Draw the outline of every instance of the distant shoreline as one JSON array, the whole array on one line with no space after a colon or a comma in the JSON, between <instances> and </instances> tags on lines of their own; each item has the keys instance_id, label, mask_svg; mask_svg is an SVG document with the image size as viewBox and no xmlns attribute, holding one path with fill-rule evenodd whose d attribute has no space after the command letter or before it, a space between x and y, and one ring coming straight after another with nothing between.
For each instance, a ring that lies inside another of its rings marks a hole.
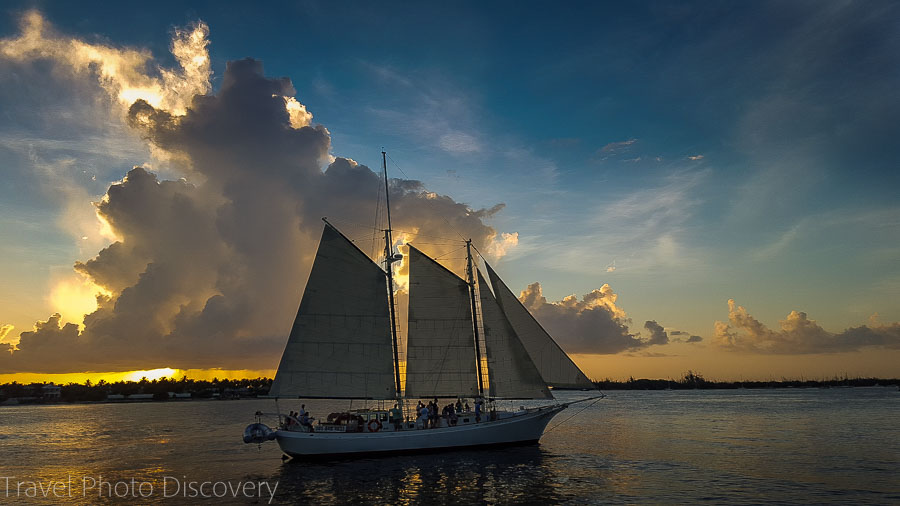
<instances>
[{"instance_id":1,"label":"distant shoreline","mask_svg":"<svg viewBox=\"0 0 900 506\"><path fill-rule=\"evenodd\" d=\"M77 384L55 385L51 383L33 383L25 385L14 382L0 385L0 406L83 404L130 404L141 403L207 401L219 400L226 401L265 398L273 380L267 378L236 380L193 380L185 377L178 380L163 378L156 380L126 381L111 383L104 382ZM679 380L667 379L629 379L624 381L607 379L593 382L599 390L721 390L762 389L884 387L900 389L900 378L835 378L828 380L787 379L762 381L717 381L707 380L699 373L689 371Z\"/></svg>"},{"instance_id":2,"label":"distant shoreline","mask_svg":"<svg viewBox=\"0 0 900 506\"><path fill-rule=\"evenodd\" d=\"M144 378L139 381L122 381L110 383L103 381L56 385L52 383L39 383L21 384L16 382L0 384L0 405L87 403L126 403L157 402L182 402L196 400L236 400L246 398L254 398L267 394L271 386L272 380L268 378L263 378L232 380L228 379L198 380L183 377L179 379L163 378L151 380Z\"/></svg>"},{"instance_id":3,"label":"distant shoreline","mask_svg":"<svg viewBox=\"0 0 900 506\"><path fill-rule=\"evenodd\" d=\"M651 379L631 379L624 381L605 379L593 383L602 390L678 390L711 389L727 390L738 389L768 389L791 388L838 388L888 386L896 388L900 387L900 378L887 379L883 378L836 378L829 380L791 380L787 379L760 381L713 381L704 379L702 375L690 372L679 380Z\"/></svg>"},{"instance_id":4,"label":"distant shoreline","mask_svg":"<svg viewBox=\"0 0 900 506\"><path fill-rule=\"evenodd\" d=\"M266 399L261 397L246 397L237 399L225 399L203 398L157 400L151 399L129 400L41 400L29 400L22 402L14 403L0 402L0 408L14 406L49 406L72 405L89 405L112 404L150 404L169 403L176 404L196 402L234 401Z\"/></svg>"}]
</instances>

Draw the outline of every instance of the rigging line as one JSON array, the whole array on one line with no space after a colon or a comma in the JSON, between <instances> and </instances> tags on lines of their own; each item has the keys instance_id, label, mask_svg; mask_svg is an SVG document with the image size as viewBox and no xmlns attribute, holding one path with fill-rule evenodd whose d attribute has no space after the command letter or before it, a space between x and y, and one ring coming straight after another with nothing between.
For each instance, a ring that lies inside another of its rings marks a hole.
<instances>
[{"instance_id":1,"label":"rigging line","mask_svg":"<svg viewBox=\"0 0 900 506\"><path fill-rule=\"evenodd\" d=\"M429 234L422 234L419 232L411 230L397 229L393 229L396 231L415 235L418 237L427 237L439 239L442 239L456 243L460 242L458 239L449 237L433 235Z\"/></svg>"},{"instance_id":2,"label":"rigging line","mask_svg":"<svg viewBox=\"0 0 900 506\"><path fill-rule=\"evenodd\" d=\"M372 249L373 257L377 256L378 229L378 225L380 221L381 203L382 198L381 193L380 185L379 183L376 193L376 204L374 220L372 231Z\"/></svg>"},{"instance_id":3,"label":"rigging line","mask_svg":"<svg viewBox=\"0 0 900 506\"><path fill-rule=\"evenodd\" d=\"M442 255L437 256L432 258L434 259L432 260L437 260L448 255L455 253L460 250L466 247L467 246L462 246L462 247L452 250Z\"/></svg>"},{"instance_id":4,"label":"rigging line","mask_svg":"<svg viewBox=\"0 0 900 506\"><path fill-rule=\"evenodd\" d=\"M416 240L414 241L410 241L410 243L414 243L415 246L422 245L449 246L458 246L460 241L448 242L444 242L422 241Z\"/></svg>"},{"instance_id":5,"label":"rigging line","mask_svg":"<svg viewBox=\"0 0 900 506\"><path fill-rule=\"evenodd\" d=\"M348 235L347 237L352 243L357 244L364 241L366 241L371 237L368 235L360 236L356 236ZM380 255L376 255L371 258L378 258L376 257Z\"/></svg>"},{"instance_id":6,"label":"rigging line","mask_svg":"<svg viewBox=\"0 0 900 506\"><path fill-rule=\"evenodd\" d=\"M392 231L414 235L417 237L430 238L442 240L448 245L455 245L460 243L460 240L450 237L427 234L423 234L417 231L393 228ZM384 231L375 226L367 225L341 218L328 218L329 222L340 224L343 226L349 226L372 231L375 233Z\"/></svg>"},{"instance_id":7,"label":"rigging line","mask_svg":"<svg viewBox=\"0 0 900 506\"><path fill-rule=\"evenodd\" d=\"M564 423L570 420L581 413L585 410L592 406L597 402L602 399L606 397L605 394L601 394L601 396L597 398L592 402L583 407L583 408L567 418L554 425L550 428L544 431L544 435L548 433L555 429Z\"/></svg>"},{"instance_id":8,"label":"rigging line","mask_svg":"<svg viewBox=\"0 0 900 506\"><path fill-rule=\"evenodd\" d=\"M392 157L388 154L387 156L392 162L399 171L409 180L411 180L411 179L403 170L396 161L394 161Z\"/></svg>"},{"instance_id":9,"label":"rigging line","mask_svg":"<svg viewBox=\"0 0 900 506\"><path fill-rule=\"evenodd\" d=\"M328 222L339 223L345 226L350 226L362 229L380 231L376 225L375 227L346 219L338 217L338 218L329 217Z\"/></svg>"},{"instance_id":10,"label":"rigging line","mask_svg":"<svg viewBox=\"0 0 900 506\"><path fill-rule=\"evenodd\" d=\"M461 239L466 240L466 238L445 218L447 217L442 217L445 222L453 231L457 233ZM388 154L388 157L401 173L409 180L411 180L410 176L407 175L395 160L393 160Z\"/></svg>"}]
</instances>

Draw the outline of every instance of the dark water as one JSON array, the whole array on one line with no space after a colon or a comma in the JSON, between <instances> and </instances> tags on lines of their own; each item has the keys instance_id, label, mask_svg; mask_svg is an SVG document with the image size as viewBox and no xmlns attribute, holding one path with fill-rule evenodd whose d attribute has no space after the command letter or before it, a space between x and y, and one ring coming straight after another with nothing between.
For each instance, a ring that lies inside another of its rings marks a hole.
<instances>
[{"instance_id":1,"label":"dark water","mask_svg":"<svg viewBox=\"0 0 900 506\"><path fill-rule=\"evenodd\" d=\"M267 504L277 482L272 504L296 502L331 503L590 503L691 503L703 501L737 503L783 502L802 503L900 503L900 392L893 388L711 391L609 392L609 396L544 435L539 446L315 463L283 461L276 444L246 445L241 442L242 430L257 409L272 411L273 401L200 401L168 403L0 407L0 503L25 501L91 503L125 501L176 503L197 502L204 495L226 495L215 501ZM550 427L576 413L574 407L557 416Z\"/></svg>"}]
</instances>

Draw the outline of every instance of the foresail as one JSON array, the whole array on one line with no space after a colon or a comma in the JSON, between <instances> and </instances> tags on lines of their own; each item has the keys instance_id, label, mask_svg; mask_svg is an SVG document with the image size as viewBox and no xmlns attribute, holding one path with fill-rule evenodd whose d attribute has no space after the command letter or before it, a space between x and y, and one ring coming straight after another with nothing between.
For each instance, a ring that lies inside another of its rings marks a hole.
<instances>
[{"instance_id":1,"label":"foresail","mask_svg":"<svg viewBox=\"0 0 900 506\"><path fill-rule=\"evenodd\" d=\"M473 327L467 283L463 280L412 246L408 244L409 249L410 291L409 295L406 384L405 393L406 397L430 398L435 397L473 396L478 393Z\"/></svg>"},{"instance_id":2,"label":"foresail","mask_svg":"<svg viewBox=\"0 0 900 506\"><path fill-rule=\"evenodd\" d=\"M391 399L396 397L387 295L387 285L384 271L331 225L326 225L287 345L269 395L280 397L301 397Z\"/></svg>"},{"instance_id":3,"label":"foresail","mask_svg":"<svg viewBox=\"0 0 900 506\"><path fill-rule=\"evenodd\" d=\"M491 397L518 399L553 398L540 373L489 289L480 270L478 270L478 281L480 289L480 298L489 376L489 393Z\"/></svg>"},{"instance_id":4,"label":"foresail","mask_svg":"<svg viewBox=\"0 0 900 506\"><path fill-rule=\"evenodd\" d=\"M489 265L485 263L499 305L539 371L546 384L558 388L584 388L595 389L595 386L541 326L504 283Z\"/></svg>"}]
</instances>

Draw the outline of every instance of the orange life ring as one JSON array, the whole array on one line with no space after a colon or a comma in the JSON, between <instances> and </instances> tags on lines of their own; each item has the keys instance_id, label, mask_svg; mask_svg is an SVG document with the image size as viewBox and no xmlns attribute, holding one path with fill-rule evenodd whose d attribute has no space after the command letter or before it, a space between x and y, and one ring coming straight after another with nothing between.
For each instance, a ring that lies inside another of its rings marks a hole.
<instances>
[{"instance_id":1,"label":"orange life ring","mask_svg":"<svg viewBox=\"0 0 900 506\"><path fill-rule=\"evenodd\" d=\"M376 419L372 419L368 424L368 425L369 432L377 432L382 429L382 425L380 421Z\"/></svg>"}]
</instances>

